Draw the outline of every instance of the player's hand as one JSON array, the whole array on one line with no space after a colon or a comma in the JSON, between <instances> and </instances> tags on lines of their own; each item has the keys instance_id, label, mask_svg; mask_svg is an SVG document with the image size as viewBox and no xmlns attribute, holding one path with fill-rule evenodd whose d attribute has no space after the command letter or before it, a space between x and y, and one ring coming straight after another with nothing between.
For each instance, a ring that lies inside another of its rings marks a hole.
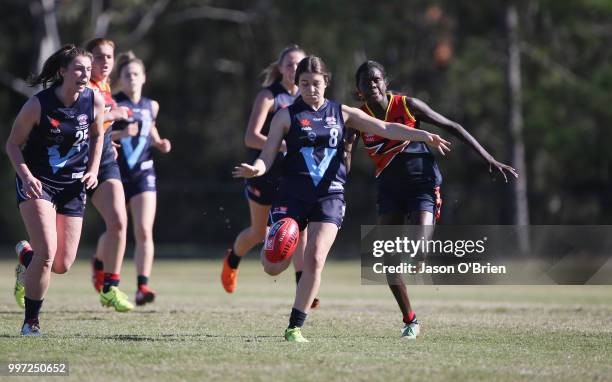
<instances>
[{"instance_id":1,"label":"player's hand","mask_svg":"<svg viewBox=\"0 0 612 382\"><path fill-rule=\"evenodd\" d=\"M85 184L85 188L87 189L91 189L95 188L98 184L98 176L97 172L88 172L81 178L81 182Z\"/></svg>"},{"instance_id":2,"label":"player's hand","mask_svg":"<svg viewBox=\"0 0 612 382\"><path fill-rule=\"evenodd\" d=\"M157 146L160 152L165 154L170 152L171 150L171 142L167 139L161 139L158 144Z\"/></svg>"},{"instance_id":3,"label":"player's hand","mask_svg":"<svg viewBox=\"0 0 612 382\"><path fill-rule=\"evenodd\" d=\"M506 183L508 182L506 171L513 175L516 178L518 178L518 172L513 168L494 159L489 160L489 172L492 173L494 167L503 175Z\"/></svg>"},{"instance_id":4,"label":"player's hand","mask_svg":"<svg viewBox=\"0 0 612 382\"><path fill-rule=\"evenodd\" d=\"M118 152L117 147L121 147L120 146L113 142L111 142L111 145L113 153L113 157L116 161L118 157Z\"/></svg>"},{"instance_id":5,"label":"player's hand","mask_svg":"<svg viewBox=\"0 0 612 382\"><path fill-rule=\"evenodd\" d=\"M250 165L246 163L242 163L238 166L234 167L232 174L234 178L250 178L255 177L260 175L259 173L259 169L254 166Z\"/></svg>"},{"instance_id":6,"label":"player's hand","mask_svg":"<svg viewBox=\"0 0 612 382\"><path fill-rule=\"evenodd\" d=\"M438 135L437 134L433 134L429 133L429 139L426 143L430 146L438 151L443 155L445 155L445 152L450 152L450 148L451 142L445 140Z\"/></svg>"},{"instance_id":7,"label":"player's hand","mask_svg":"<svg viewBox=\"0 0 612 382\"><path fill-rule=\"evenodd\" d=\"M132 113L131 109L125 106L119 106L116 110L116 120L127 120L132 114Z\"/></svg>"},{"instance_id":8,"label":"player's hand","mask_svg":"<svg viewBox=\"0 0 612 382\"><path fill-rule=\"evenodd\" d=\"M133 136L137 136L138 134L138 125L137 121L132 123L128 124L124 130L122 132L122 138L127 138Z\"/></svg>"},{"instance_id":9,"label":"player's hand","mask_svg":"<svg viewBox=\"0 0 612 382\"><path fill-rule=\"evenodd\" d=\"M28 198L42 198L42 184L39 180L32 176L25 179L22 179L22 183L23 185L22 190Z\"/></svg>"}]
</instances>

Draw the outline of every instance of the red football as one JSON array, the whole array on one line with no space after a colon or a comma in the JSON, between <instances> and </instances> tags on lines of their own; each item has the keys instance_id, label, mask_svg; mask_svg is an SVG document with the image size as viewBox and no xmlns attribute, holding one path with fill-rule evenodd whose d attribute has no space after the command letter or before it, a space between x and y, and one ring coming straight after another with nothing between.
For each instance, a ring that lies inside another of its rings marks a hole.
<instances>
[{"instance_id":1,"label":"red football","mask_svg":"<svg viewBox=\"0 0 612 382\"><path fill-rule=\"evenodd\" d=\"M283 218L275 223L271 226L265 241L264 248L265 255L268 260L273 263L277 263L291 257L297 246L299 235L299 228L297 222L291 218Z\"/></svg>"}]
</instances>

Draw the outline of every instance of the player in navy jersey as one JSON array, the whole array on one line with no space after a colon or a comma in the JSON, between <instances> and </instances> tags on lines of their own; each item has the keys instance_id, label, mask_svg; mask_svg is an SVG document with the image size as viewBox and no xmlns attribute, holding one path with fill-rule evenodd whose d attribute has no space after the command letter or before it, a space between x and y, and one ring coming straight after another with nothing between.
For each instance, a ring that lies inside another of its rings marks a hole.
<instances>
[{"instance_id":1,"label":"player in navy jersey","mask_svg":"<svg viewBox=\"0 0 612 382\"><path fill-rule=\"evenodd\" d=\"M278 196L271 208L271 222L287 217L294 219L298 224L301 232L308 228L308 240L305 248L303 273L296 292L296 297L285 334L285 340L293 342L307 342L300 332L311 305L318 292L321 280L321 273L330 248L342 223L344 215L344 184L346 180L346 168L344 160L344 139L347 127L393 139L424 141L442 153L448 149L448 142L435 135L421 130L411 129L401 124L384 122L371 117L358 109L339 104L323 97L331 76L320 57L308 56L300 62L296 71L296 80L301 96L289 107L278 112L273 118L268 139L259 158L252 164L243 163L234 168L233 176L249 178L263 175L271 167L284 137L287 149ZM290 259L277 263L270 263L262 253L262 262L267 273L275 275L287 268Z\"/></svg>"},{"instance_id":2,"label":"player in navy jersey","mask_svg":"<svg viewBox=\"0 0 612 382\"><path fill-rule=\"evenodd\" d=\"M112 97L109 78L114 66L114 57L115 45L113 41L105 38L95 38L87 43L86 49L93 54L92 75L89 86L96 92L102 95L105 101L105 112L104 121L105 128L103 152L98 177L98 187L88 191L88 195L104 221L106 229L99 239L97 244L96 253L92 260L92 280L95 288L100 294L100 300L103 306L113 307L117 312L126 312L132 310L134 306L128 299L126 294L119 290L120 273L126 246L127 218L124 193L118 164L116 160L117 152L112 143L111 136L112 124L116 121L128 118L128 108L118 107Z\"/></svg>"},{"instance_id":3,"label":"player in navy jersey","mask_svg":"<svg viewBox=\"0 0 612 382\"><path fill-rule=\"evenodd\" d=\"M245 136L245 142L249 150L249 162L254 161L260 154L262 149L266 142L271 120L276 112L291 105L298 94L298 87L295 83L295 71L298 63L305 57L305 52L298 46L293 44L286 47L281 53L278 60L274 62L264 71L265 77L263 84L264 88L259 93L254 103ZM224 258L221 279L224 289L229 293L233 293L237 285L238 268L241 258L256 245L264 241L271 205L277 194L282 168L283 152L287 150L283 141L271 169L263 176L246 180L246 188L245 192L249 205L251 225L239 233L230 249L228 249ZM303 250L307 235L302 236L294 257L294 264L296 272L296 283L300 280L303 260ZM317 298L313 302L314 307L318 306L319 302Z\"/></svg>"},{"instance_id":4,"label":"player in navy jersey","mask_svg":"<svg viewBox=\"0 0 612 382\"><path fill-rule=\"evenodd\" d=\"M374 134L360 133L369 156L375 162L378 193L378 225L397 225L408 224L429 227L415 236L430 238L436 221L439 217L441 204L440 192L441 176L433 154L429 147L421 142L411 142L403 140L390 140ZM421 100L411 97L393 94L387 91L388 80L384 67L375 61L365 61L357 70L355 76L358 95L364 102L361 109L370 115L381 120L399 122L415 129L420 128L420 122L426 122L440 127L462 140L481 156L489 165L490 169L497 168L507 181L506 172L518 176L512 167L499 162L480 145L477 140L460 125L450 120L433 110ZM404 325L402 336L409 339L415 339L419 332L419 325L409 300L406 286L399 274L387 274L387 282L402 312Z\"/></svg>"},{"instance_id":5,"label":"player in navy jersey","mask_svg":"<svg viewBox=\"0 0 612 382\"><path fill-rule=\"evenodd\" d=\"M18 244L19 263L16 270L15 296L18 304L25 307L25 317L21 331L22 336L40 336L38 316L49 285L51 272L66 273L74 262L79 242L86 199L85 188L90 189L96 187L103 142L104 100L86 86L91 74L92 58L91 54L72 45L66 45L49 57L45 62L40 74L30 79L31 86L42 84L45 89L30 98L25 104L17 116L6 144L6 151L16 172L16 190L18 206L32 244L23 241ZM53 85L47 88L49 81Z\"/></svg>"},{"instance_id":6,"label":"player in navy jersey","mask_svg":"<svg viewBox=\"0 0 612 382\"><path fill-rule=\"evenodd\" d=\"M153 228L156 210L156 177L152 155L152 147L163 153L168 153L171 149L171 144L169 140L160 138L155 122L159 109L158 102L142 96L142 88L146 80L144 63L134 56L132 52L121 54L118 59L117 70L121 92L115 95L115 100L119 106L129 108L130 116L127 120L118 122L113 125L113 139L120 143L118 160L125 193L125 199L132 216L133 227L135 240L135 262L137 273L137 280L136 305L143 305L154 301L155 293L149 288L148 283L152 267L154 255Z\"/></svg>"}]
</instances>

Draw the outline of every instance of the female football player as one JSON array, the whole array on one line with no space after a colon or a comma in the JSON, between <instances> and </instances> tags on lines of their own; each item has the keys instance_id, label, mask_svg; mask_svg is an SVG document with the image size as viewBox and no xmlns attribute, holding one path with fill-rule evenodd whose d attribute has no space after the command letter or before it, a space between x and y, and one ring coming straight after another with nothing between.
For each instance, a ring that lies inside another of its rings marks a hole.
<instances>
[{"instance_id":1,"label":"female football player","mask_svg":"<svg viewBox=\"0 0 612 382\"><path fill-rule=\"evenodd\" d=\"M167 139L160 138L155 122L159 111L159 102L142 96L142 89L146 79L144 63L131 52L120 55L118 61L117 70L121 92L114 97L118 105L129 109L130 116L128 120L120 121L113 126L113 139L120 142L119 156L118 160L125 193L125 198L132 217L135 242L135 261L137 273L137 280L136 305L142 305L155 301L155 292L149 288L148 283L152 267L154 255L153 228L156 210L156 175L152 155L153 147L165 154L171 151L171 142Z\"/></svg>"},{"instance_id":2,"label":"female football player","mask_svg":"<svg viewBox=\"0 0 612 382\"><path fill-rule=\"evenodd\" d=\"M296 221L301 232L308 228L308 240L305 247L303 273L296 292L296 297L285 334L285 340L293 342L307 342L300 332L320 285L322 270L330 248L343 221L345 205L343 196L346 171L344 160L344 138L347 126L368 133L378 134L392 139L424 141L442 153L448 149L448 142L435 135L421 130L411 129L401 124L384 122L371 117L358 109L346 106L325 98L325 90L332 78L321 58L310 56L305 58L298 64L295 83L299 86L300 96L291 106L278 112L273 119L267 141L259 158L251 164L244 163L234 168L233 176L249 178L263 175L272 165L284 137L287 149L278 196L271 208L272 223L288 216ZM271 263L263 254L262 262L267 273L278 274L287 267L290 259L277 263Z\"/></svg>"},{"instance_id":3,"label":"female football player","mask_svg":"<svg viewBox=\"0 0 612 382\"><path fill-rule=\"evenodd\" d=\"M127 108L117 107L112 97L109 78L114 66L114 57L115 45L113 41L103 38L96 38L87 43L86 50L92 53L93 57L92 73L89 86L104 97L106 111L104 116L105 128L103 153L98 178L98 186L94 189L88 191L88 195L105 222L106 230L99 238L95 255L92 261L92 280L95 288L100 294L100 300L103 306L113 306L117 312L126 312L131 310L135 307L128 299L126 294L119 290L120 273L126 246L127 217L124 194L119 167L116 160L117 153L112 143L111 136L111 126L114 121L128 118Z\"/></svg>"},{"instance_id":4,"label":"female football player","mask_svg":"<svg viewBox=\"0 0 612 382\"><path fill-rule=\"evenodd\" d=\"M71 45L65 45L46 60L40 74L30 79L31 86L42 84L44 89L28 99L16 117L9 137L5 145L6 151L16 172L16 190L18 206L31 242L20 242L17 246L19 257L15 295L17 302L25 304L25 318L20 332L25 336L40 336L39 313L49 285L51 271L61 274L67 272L75 260L80 237L85 206L85 190L96 187L103 142L104 99L86 86L91 76L92 58L91 53ZM47 88L49 81L53 85Z\"/></svg>"},{"instance_id":5,"label":"female football player","mask_svg":"<svg viewBox=\"0 0 612 382\"><path fill-rule=\"evenodd\" d=\"M439 217L441 204L440 187L442 180L435 158L430 148L421 142L387 139L375 134L364 132L360 134L368 154L376 165L375 174L377 182L378 225L398 225L407 224L431 227L416 236L431 237L435 223ZM415 98L392 94L387 91L388 81L384 66L374 61L365 61L356 71L355 78L359 97L364 102L361 108L367 114L380 120L399 122L411 128L418 129L421 122L431 123L444 129L466 143L488 163L490 168L497 168L507 181L506 172L516 176L516 171L511 167L497 161L459 124L450 120L433 110L424 102ZM387 274L388 284L402 312L404 325L402 336L409 339L415 339L419 332L419 325L409 300L406 287L399 274Z\"/></svg>"},{"instance_id":6,"label":"female football player","mask_svg":"<svg viewBox=\"0 0 612 382\"><path fill-rule=\"evenodd\" d=\"M278 60L269 65L264 71L265 77L263 83L264 88L260 91L255 100L249 120L245 137L245 142L249 150L249 161L254 161L259 155L266 142L271 120L276 112L291 105L298 95L298 87L295 83L295 71L298 63L305 57L305 52L298 46L293 44L286 47L281 53ZM251 225L239 233L232 246L227 252L223 260L223 267L221 277L222 284L227 293L232 293L237 285L238 267L241 259L251 248L264 241L270 208L277 194L281 174L283 154L286 150L285 144L281 143L281 151L276 156L273 166L263 176L246 180L246 188L245 192L249 205ZM296 271L296 283L300 279L303 260L302 254L307 235L303 235L299 243L299 247L294 256L294 264ZM319 302L317 298L313 302L313 307L318 306Z\"/></svg>"}]
</instances>

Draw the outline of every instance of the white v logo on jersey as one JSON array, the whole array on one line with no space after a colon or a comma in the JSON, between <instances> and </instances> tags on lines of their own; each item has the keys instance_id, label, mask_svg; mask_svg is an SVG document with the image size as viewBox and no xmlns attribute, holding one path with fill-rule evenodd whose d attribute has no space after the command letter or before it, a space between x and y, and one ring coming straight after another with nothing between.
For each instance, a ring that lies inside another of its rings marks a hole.
<instances>
[{"instance_id":1,"label":"white v logo on jersey","mask_svg":"<svg viewBox=\"0 0 612 382\"><path fill-rule=\"evenodd\" d=\"M333 148L324 148L324 155L318 165L314 156L314 147L303 147L300 151L304 159L309 171L312 180L315 186L318 186L330 164L332 159L336 155L337 149Z\"/></svg>"},{"instance_id":2,"label":"white v logo on jersey","mask_svg":"<svg viewBox=\"0 0 612 382\"><path fill-rule=\"evenodd\" d=\"M80 152L80 145L76 146L72 146L66 155L62 157L59 151L59 145L55 145L48 148L49 164L52 169L54 175L59 169L64 168L67 162L71 157Z\"/></svg>"}]
</instances>

